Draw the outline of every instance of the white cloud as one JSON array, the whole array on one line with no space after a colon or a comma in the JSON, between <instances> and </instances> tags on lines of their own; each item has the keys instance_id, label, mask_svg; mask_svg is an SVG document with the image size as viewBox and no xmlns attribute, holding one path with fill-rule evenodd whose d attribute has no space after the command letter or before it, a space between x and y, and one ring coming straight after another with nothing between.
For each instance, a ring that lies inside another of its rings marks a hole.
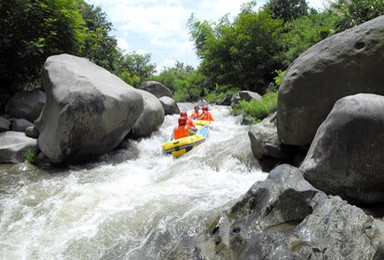
<instances>
[{"instance_id":1,"label":"white cloud","mask_svg":"<svg viewBox=\"0 0 384 260\"><path fill-rule=\"evenodd\" d=\"M129 44L126 39L118 37L116 37L117 41L117 44L119 48L124 52L122 53L126 53L129 52L130 47Z\"/></svg>"}]
</instances>

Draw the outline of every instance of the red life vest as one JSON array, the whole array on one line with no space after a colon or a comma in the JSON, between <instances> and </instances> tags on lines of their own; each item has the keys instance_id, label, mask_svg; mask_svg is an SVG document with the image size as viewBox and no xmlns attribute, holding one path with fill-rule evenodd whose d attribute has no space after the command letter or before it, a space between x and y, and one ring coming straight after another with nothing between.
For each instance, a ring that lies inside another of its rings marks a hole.
<instances>
[{"instance_id":1,"label":"red life vest","mask_svg":"<svg viewBox=\"0 0 384 260\"><path fill-rule=\"evenodd\" d=\"M204 113L202 118L200 119L203 120L210 121L214 121L214 120L210 112L209 113L208 111Z\"/></svg>"},{"instance_id":2,"label":"red life vest","mask_svg":"<svg viewBox=\"0 0 384 260\"><path fill-rule=\"evenodd\" d=\"M193 119L198 119L201 115L201 113L197 112L193 111L195 112L192 112L190 118Z\"/></svg>"},{"instance_id":3,"label":"red life vest","mask_svg":"<svg viewBox=\"0 0 384 260\"><path fill-rule=\"evenodd\" d=\"M186 124L187 128L189 129L193 128L192 129L196 128L194 124L190 118L188 118Z\"/></svg>"},{"instance_id":4,"label":"red life vest","mask_svg":"<svg viewBox=\"0 0 384 260\"><path fill-rule=\"evenodd\" d=\"M185 125L180 125L182 126L177 126L175 127L173 136L174 140L189 136L188 129Z\"/></svg>"}]
</instances>

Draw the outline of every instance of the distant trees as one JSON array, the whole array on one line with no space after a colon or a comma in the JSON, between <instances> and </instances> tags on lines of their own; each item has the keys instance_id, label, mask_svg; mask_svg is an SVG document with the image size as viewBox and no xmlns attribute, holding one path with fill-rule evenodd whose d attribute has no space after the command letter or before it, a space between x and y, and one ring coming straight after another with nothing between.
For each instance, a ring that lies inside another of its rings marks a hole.
<instances>
[{"instance_id":1,"label":"distant trees","mask_svg":"<svg viewBox=\"0 0 384 260\"><path fill-rule=\"evenodd\" d=\"M305 0L272 0L260 9L255 10L253 1L244 5L241 11L231 23L226 15L217 22L198 21L193 14L188 22L191 37L195 44L196 53L201 60L200 70L206 76L206 88L211 91L217 91L217 89L225 89L238 88L252 90L263 94L276 76L278 71L284 71L292 61L311 46L343 28L352 20L357 24L383 13L384 7L384 1L366 0L340 0L336 3L331 5L331 9L320 12L309 8ZM227 87L222 88L216 85ZM373 6L377 10L372 10Z\"/></svg>"},{"instance_id":2,"label":"distant trees","mask_svg":"<svg viewBox=\"0 0 384 260\"><path fill-rule=\"evenodd\" d=\"M88 58L93 62L122 77L129 83L134 85L146 79L155 72L155 65L150 64L150 55L141 55L134 53L124 55L118 50L116 39L109 34L112 29L112 25L107 19L106 15L100 8L88 4L83 0L1 0L0 6L0 93L11 94L16 91L35 86L39 77L39 73L46 58L52 55L63 53L67 53Z\"/></svg>"},{"instance_id":3,"label":"distant trees","mask_svg":"<svg viewBox=\"0 0 384 260\"><path fill-rule=\"evenodd\" d=\"M173 94L173 98L177 101L193 101L197 100L201 97L205 96L204 87L206 84L206 77L202 74L200 70L194 68L181 62L177 62L173 67L164 68L159 75L154 75L150 78L160 82L166 86L171 90Z\"/></svg>"},{"instance_id":4,"label":"distant trees","mask_svg":"<svg viewBox=\"0 0 384 260\"><path fill-rule=\"evenodd\" d=\"M370 20L381 15L384 15L384 1L380 0L339 0L332 3L330 9L334 12L339 15L340 19L336 24L335 29L339 32L360 24Z\"/></svg>"},{"instance_id":5,"label":"distant trees","mask_svg":"<svg viewBox=\"0 0 384 260\"><path fill-rule=\"evenodd\" d=\"M34 80L37 76L42 64L49 55L63 52L72 53L76 53L81 43L84 42L86 35L83 30L84 24L79 7L79 2L74 0L2 0L0 3L0 37L1 41L0 48L0 85L7 91L18 90L22 85Z\"/></svg>"},{"instance_id":6,"label":"distant trees","mask_svg":"<svg viewBox=\"0 0 384 260\"><path fill-rule=\"evenodd\" d=\"M201 69L208 79L208 89L213 90L216 84L222 85L239 86L242 88L258 91L262 91L267 82L273 78L272 74L274 70L280 67L280 63L278 55L281 50L280 39L280 34L282 27L282 21L278 19L273 19L270 10L264 10L257 12L252 10L248 5L235 19L231 24L226 17L222 19L217 23L200 22L192 16L189 21L189 26L192 37L196 44L196 53L202 59Z\"/></svg>"},{"instance_id":7,"label":"distant trees","mask_svg":"<svg viewBox=\"0 0 384 260\"><path fill-rule=\"evenodd\" d=\"M66 53L89 58L93 62L117 75L132 86L138 86L143 80L154 79L160 81L173 91L176 100L181 101L188 99L192 100L208 95L212 101L218 95L222 96L240 89L252 90L263 94L277 74L281 75L291 62L312 45L331 35L384 14L384 1L372 0L339 0L331 4L329 9L319 12L309 9L305 0L272 0L260 9L255 9L256 1L251 1L243 5L239 14L231 21L228 16L224 16L216 22L200 21L193 15L189 18L188 25L191 38L194 42L196 53L202 62L197 70L181 62L170 68L166 68L156 76L155 64L151 64L151 55L133 52L125 54L118 49L116 38L110 35L113 26L108 20L106 15L100 8L89 4L83 0L0 0L0 94L11 94L16 91L36 86L42 66L47 57L55 54Z\"/></svg>"},{"instance_id":8,"label":"distant trees","mask_svg":"<svg viewBox=\"0 0 384 260\"><path fill-rule=\"evenodd\" d=\"M304 0L271 0L268 6L272 12L272 17L276 19L282 19L285 21L291 21L300 17L308 15L308 7L309 9L307 2Z\"/></svg>"}]
</instances>

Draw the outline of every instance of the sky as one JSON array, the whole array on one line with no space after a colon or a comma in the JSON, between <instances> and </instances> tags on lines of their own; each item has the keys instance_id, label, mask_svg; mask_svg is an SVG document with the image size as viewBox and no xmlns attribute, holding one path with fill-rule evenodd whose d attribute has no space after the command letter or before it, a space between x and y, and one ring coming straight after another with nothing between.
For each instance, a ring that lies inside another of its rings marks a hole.
<instances>
[{"instance_id":1,"label":"sky","mask_svg":"<svg viewBox=\"0 0 384 260\"><path fill-rule=\"evenodd\" d=\"M113 25L114 30L110 33L117 38L119 48L127 53L134 52L141 54L151 53L151 63L156 64L158 73L166 67L172 67L178 61L190 66L197 67L200 62L195 53L193 43L190 38L189 32L187 26L187 21L193 12L197 20L205 20L215 22L226 14L233 19L240 11L241 5L250 0L87 0L88 3L98 6L107 14L107 18ZM307 0L309 6L318 9L323 9L325 0ZM263 6L267 0L257 0L257 7Z\"/></svg>"}]
</instances>

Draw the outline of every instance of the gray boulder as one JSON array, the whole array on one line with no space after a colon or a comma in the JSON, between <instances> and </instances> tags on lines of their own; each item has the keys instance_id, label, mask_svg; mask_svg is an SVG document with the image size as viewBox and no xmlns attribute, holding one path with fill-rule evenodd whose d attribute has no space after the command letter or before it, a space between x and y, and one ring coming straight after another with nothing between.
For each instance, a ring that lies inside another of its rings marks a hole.
<instances>
[{"instance_id":1,"label":"gray boulder","mask_svg":"<svg viewBox=\"0 0 384 260\"><path fill-rule=\"evenodd\" d=\"M0 132L8 131L10 130L11 122L7 119L1 116L0 117Z\"/></svg>"},{"instance_id":2,"label":"gray boulder","mask_svg":"<svg viewBox=\"0 0 384 260\"><path fill-rule=\"evenodd\" d=\"M171 98L167 96L162 96L164 97L159 98L159 100L161 103L161 104L163 107L165 114L166 115L179 114L180 112L180 110L176 102Z\"/></svg>"},{"instance_id":3,"label":"gray boulder","mask_svg":"<svg viewBox=\"0 0 384 260\"><path fill-rule=\"evenodd\" d=\"M6 106L5 111L11 116L15 118L24 118L31 122L38 118L43 108L46 101L46 94L42 90L36 89L35 90L26 92L20 92L15 94L9 101Z\"/></svg>"},{"instance_id":4,"label":"gray boulder","mask_svg":"<svg viewBox=\"0 0 384 260\"><path fill-rule=\"evenodd\" d=\"M154 81L145 81L140 85L140 89L144 90L151 93L157 97L158 98L165 96L171 97L172 99L172 94L170 90L162 84L160 82Z\"/></svg>"},{"instance_id":5,"label":"gray boulder","mask_svg":"<svg viewBox=\"0 0 384 260\"><path fill-rule=\"evenodd\" d=\"M37 139L39 135L39 132L37 128L33 125L32 126L28 126L25 130L25 135L32 138Z\"/></svg>"},{"instance_id":6,"label":"gray boulder","mask_svg":"<svg viewBox=\"0 0 384 260\"><path fill-rule=\"evenodd\" d=\"M22 132L26 132L25 131L28 126L34 126L34 124L25 119L21 119L23 118L19 119L14 119L12 123L12 131Z\"/></svg>"},{"instance_id":7,"label":"gray boulder","mask_svg":"<svg viewBox=\"0 0 384 260\"><path fill-rule=\"evenodd\" d=\"M241 101L245 100L246 101L251 101L252 99L261 100L262 100L262 96L255 92L249 91L241 91L237 93L231 98L231 105L233 105L237 104Z\"/></svg>"},{"instance_id":8,"label":"gray boulder","mask_svg":"<svg viewBox=\"0 0 384 260\"><path fill-rule=\"evenodd\" d=\"M253 126L251 130L248 133L251 143L251 148L254 155L256 159L261 159L265 157L270 157L278 159L288 159L289 155L282 144L277 134L276 117L276 112L261 120L261 122Z\"/></svg>"},{"instance_id":9,"label":"gray boulder","mask_svg":"<svg viewBox=\"0 0 384 260\"><path fill-rule=\"evenodd\" d=\"M319 128L317 132L307 155L303 163L300 168L303 172L306 179L314 186L330 194L338 195L347 200L360 203L384 203L384 178L382 161L384 161L384 96L372 94L358 94L343 98L337 101L331 112Z\"/></svg>"},{"instance_id":10,"label":"gray boulder","mask_svg":"<svg viewBox=\"0 0 384 260\"><path fill-rule=\"evenodd\" d=\"M55 164L64 164L82 162L113 150L123 139L131 129L143 110L143 99L140 93L117 77L106 70L94 64L87 59L65 54L49 57L45 62L42 74L43 83L48 97L47 102L39 118L36 122L36 126L40 133L38 140L38 145L41 151Z\"/></svg>"},{"instance_id":11,"label":"gray boulder","mask_svg":"<svg viewBox=\"0 0 384 260\"><path fill-rule=\"evenodd\" d=\"M291 64L280 86L277 111L278 125L278 134L283 143L294 145L310 145L315 135L317 129L327 116L337 100L345 96L360 93L369 93L384 94L383 84L384 80L384 61L382 57L384 52L384 15L326 39L311 47Z\"/></svg>"},{"instance_id":12,"label":"gray boulder","mask_svg":"<svg viewBox=\"0 0 384 260\"><path fill-rule=\"evenodd\" d=\"M281 165L269 173L268 178L263 182L257 182L250 189L228 212L223 212L216 224L211 225L207 231L195 240L195 250L185 250L178 248L173 255L181 255L186 258L207 259L376 259L382 257L384 239L381 235L384 230L384 222L365 214L362 210L349 204L338 197L328 196L323 192L316 189L307 182L298 169L288 165Z\"/></svg>"},{"instance_id":13,"label":"gray boulder","mask_svg":"<svg viewBox=\"0 0 384 260\"><path fill-rule=\"evenodd\" d=\"M227 94L225 98L221 101L217 102L218 105L222 105L229 106L231 105L231 101L234 95L232 94Z\"/></svg>"},{"instance_id":14,"label":"gray boulder","mask_svg":"<svg viewBox=\"0 0 384 260\"><path fill-rule=\"evenodd\" d=\"M10 131L0 133L0 163L15 163L24 162L26 155L28 151L37 152L37 145L36 140L28 137L24 133L11 131Z\"/></svg>"},{"instance_id":15,"label":"gray boulder","mask_svg":"<svg viewBox=\"0 0 384 260\"><path fill-rule=\"evenodd\" d=\"M157 98L152 94L148 92L141 90L136 90L142 95L144 102L144 107L143 111L140 116L136 121L130 133L129 132L129 137L135 138L139 138L146 137L150 136L152 132L158 130L162 124L164 120L164 116L165 116L163 107L158 98Z\"/></svg>"}]
</instances>

